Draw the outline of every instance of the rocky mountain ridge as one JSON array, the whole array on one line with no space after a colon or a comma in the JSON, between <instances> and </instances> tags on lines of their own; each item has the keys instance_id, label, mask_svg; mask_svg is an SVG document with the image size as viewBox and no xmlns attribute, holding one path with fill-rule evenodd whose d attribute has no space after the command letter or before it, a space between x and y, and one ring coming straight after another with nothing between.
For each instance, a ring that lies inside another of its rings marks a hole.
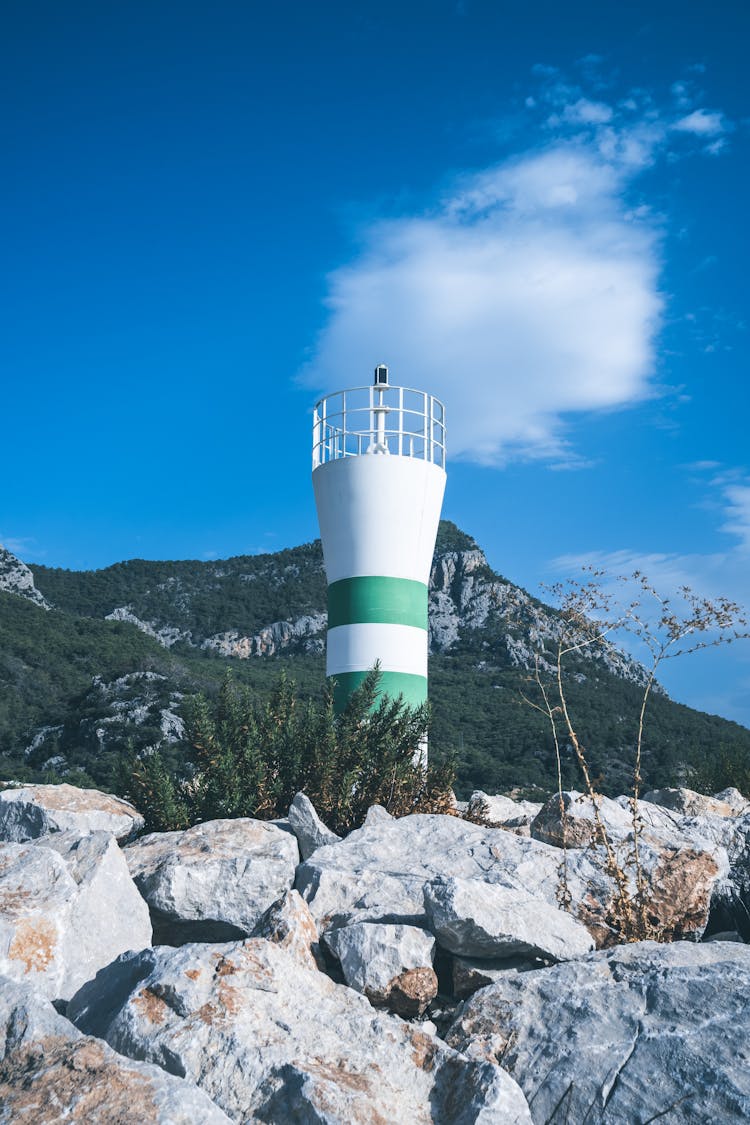
<instances>
[{"instance_id":1,"label":"rocky mountain ridge","mask_svg":"<svg viewBox=\"0 0 750 1125\"><path fill-rule=\"evenodd\" d=\"M113 787L121 754L159 748L174 756L181 753L182 698L198 691L215 692L226 670L261 693L268 692L284 667L306 695L317 694L323 684L326 586L319 542L269 555L238 557L217 562L127 562L94 572L73 572L26 565L4 553L4 589L0 589L0 776L32 780L68 778ZM548 723L521 702L538 658L542 669L551 670L561 623L555 611L493 571L475 540L445 521L441 525L430 581L429 606L433 754L458 752L460 790L555 784L555 756ZM570 703L586 718L585 738L594 753L594 766L612 788L627 784L643 671L634 660L613 650L585 652L569 670ZM644 766L649 784L662 785L677 779L691 757L704 757L717 745L742 748L750 757L750 731L654 697ZM573 784L576 770L572 760L566 774Z\"/></svg>"}]
</instances>

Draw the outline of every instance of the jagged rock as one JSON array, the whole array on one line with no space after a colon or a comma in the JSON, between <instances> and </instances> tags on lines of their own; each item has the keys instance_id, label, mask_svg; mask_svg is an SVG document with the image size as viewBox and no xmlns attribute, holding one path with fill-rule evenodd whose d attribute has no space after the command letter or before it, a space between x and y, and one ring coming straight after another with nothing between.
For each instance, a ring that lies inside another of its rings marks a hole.
<instances>
[{"instance_id":1,"label":"jagged rock","mask_svg":"<svg viewBox=\"0 0 750 1125\"><path fill-rule=\"evenodd\" d=\"M589 955L581 961L564 963L532 973L509 974L478 993L461 1008L447 1038L451 1045L481 1058L501 1060L529 1096L534 1122L600 1122L606 1125L663 1120L685 1125L701 1122L746 1122L750 1117L750 1068L746 1065L750 1030L750 948L728 943L701 945L681 942L670 945L643 942Z\"/></svg>"},{"instance_id":2,"label":"jagged rock","mask_svg":"<svg viewBox=\"0 0 750 1125\"><path fill-rule=\"evenodd\" d=\"M390 813L381 805L375 804L369 808L363 822L364 826L370 826L374 824L387 822L394 819Z\"/></svg>"},{"instance_id":3,"label":"jagged rock","mask_svg":"<svg viewBox=\"0 0 750 1125\"><path fill-rule=\"evenodd\" d=\"M453 994L456 999L463 999L501 978L503 974L510 972L522 972L531 971L545 966L545 962L539 959L531 959L520 956L491 960L471 958L457 956L452 959L451 969Z\"/></svg>"},{"instance_id":4,"label":"jagged rock","mask_svg":"<svg viewBox=\"0 0 750 1125\"><path fill-rule=\"evenodd\" d=\"M125 1058L102 1041L82 1034L65 1018L58 1014L50 1002L29 986L0 977L0 1124L5 1125L57 1125L60 1121L93 1125L229 1125L230 1119L195 1085L165 1072L158 1066Z\"/></svg>"},{"instance_id":5,"label":"jagged rock","mask_svg":"<svg viewBox=\"0 0 750 1125\"><path fill-rule=\"evenodd\" d=\"M298 1121L330 1125L406 1121L419 1125L438 1120L463 1125L530 1121L528 1108L516 1084L495 1064L469 1060L446 1047L439 1040L386 1013L377 1013L363 996L320 973L303 967L292 954L266 940L250 939L245 942L215 946L162 947L119 958L73 998L67 1013L82 1031L103 1037L114 1049L158 1064L195 1082L237 1123Z\"/></svg>"},{"instance_id":6,"label":"jagged rock","mask_svg":"<svg viewBox=\"0 0 750 1125\"><path fill-rule=\"evenodd\" d=\"M69 832L61 832L31 842L0 844L0 973L32 984L47 997L66 999L102 967L126 950L139 950L151 944L151 927L147 908L130 877L122 852L111 835L97 832L81 837Z\"/></svg>"},{"instance_id":7,"label":"jagged rock","mask_svg":"<svg viewBox=\"0 0 750 1125\"><path fill-rule=\"evenodd\" d=\"M30 568L4 547L0 545L0 591L20 596L47 610L51 608L49 604L39 590L35 587L33 575Z\"/></svg>"},{"instance_id":8,"label":"jagged rock","mask_svg":"<svg viewBox=\"0 0 750 1125\"><path fill-rule=\"evenodd\" d=\"M85 835L92 831L107 831L122 843L144 828L144 819L131 804L124 800L96 790L82 789L66 784L51 785L28 785L18 788L10 788L0 792L0 841L21 842L56 832L69 830L79 835Z\"/></svg>"},{"instance_id":9,"label":"jagged rock","mask_svg":"<svg viewBox=\"0 0 750 1125\"><path fill-rule=\"evenodd\" d=\"M652 790L644 794L642 800L691 817L713 816L732 817L750 812L750 804L737 789L729 788L712 797L684 788L667 788L658 790Z\"/></svg>"},{"instance_id":10,"label":"jagged rock","mask_svg":"<svg viewBox=\"0 0 750 1125\"><path fill-rule=\"evenodd\" d=\"M307 905L296 890L289 890L263 914L254 927L251 936L263 938L276 944L290 952L306 967L315 968L319 966L320 954L317 928Z\"/></svg>"},{"instance_id":11,"label":"jagged rock","mask_svg":"<svg viewBox=\"0 0 750 1125\"><path fill-rule=\"evenodd\" d=\"M632 830L632 816L629 811L613 799L600 795L596 796L596 814L594 802L590 796L576 791L565 791L561 794L556 794L546 802L531 822L531 837L556 847L582 848L599 839L595 813L610 835L620 840ZM561 796L564 809L564 815L560 807Z\"/></svg>"},{"instance_id":12,"label":"jagged rock","mask_svg":"<svg viewBox=\"0 0 750 1125\"><path fill-rule=\"evenodd\" d=\"M131 874L152 915L155 942L176 945L191 941L218 941L247 936L265 911L291 887L299 855L296 839L287 832L268 823L246 818L205 822L183 831L150 834L127 846L124 851Z\"/></svg>"},{"instance_id":13,"label":"jagged rock","mask_svg":"<svg viewBox=\"0 0 750 1125\"><path fill-rule=\"evenodd\" d=\"M516 801L504 795L489 795L480 790L473 792L468 804L469 811L475 810L483 812L490 824L513 828L523 827L530 824L543 807L542 803L526 801Z\"/></svg>"},{"instance_id":14,"label":"jagged rock","mask_svg":"<svg viewBox=\"0 0 750 1125\"><path fill-rule=\"evenodd\" d=\"M416 814L356 830L339 843L319 850L297 869L296 887L309 904L320 933L361 920L427 926L424 897L425 884L452 878L475 879L525 892L557 908L561 886L561 873L565 862L573 917L582 922L600 946L620 940L613 913L615 886L605 871L605 860L601 848L563 852L547 844L503 830L475 825L452 816ZM641 869L650 893L649 910L664 937L701 936L707 923L712 892L727 875L729 865L725 849L704 840L698 846L686 838L674 843L641 838ZM617 856L627 866L631 843L627 836L617 843ZM631 864L627 871L630 894L636 893L636 876Z\"/></svg>"},{"instance_id":15,"label":"jagged rock","mask_svg":"<svg viewBox=\"0 0 750 1125\"><path fill-rule=\"evenodd\" d=\"M326 627L327 615L324 611L311 614L303 615L293 621L279 621L265 626L257 635L245 636L233 629L207 638L201 644L200 648L213 650L225 656L243 659L254 657L272 656L281 651L297 645L308 638L307 645L314 644L317 637Z\"/></svg>"},{"instance_id":16,"label":"jagged rock","mask_svg":"<svg viewBox=\"0 0 750 1125\"><path fill-rule=\"evenodd\" d=\"M296 794L289 808L288 817L291 827L297 838L303 862L319 847L335 843L342 838L327 828L318 815L311 801L303 792Z\"/></svg>"},{"instance_id":17,"label":"jagged rock","mask_svg":"<svg viewBox=\"0 0 750 1125\"><path fill-rule=\"evenodd\" d=\"M430 928L443 948L454 954L470 957L497 958L520 955L565 960L582 956L594 948L593 939L585 927L568 914L540 899L514 888L508 888L478 880L449 878L444 881L430 883L425 889L425 905Z\"/></svg>"},{"instance_id":18,"label":"jagged rock","mask_svg":"<svg viewBox=\"0 0 750 1125\"><path fill-rule=\"evenodd\" d=\"M346 928L329 931L325 937L325 943L340 963L346 984L367 996L375 1006L383 1005L403 1016L419 1015L437 994L438 982L432 966L435 947L435 938L424 930L411 926L370 923L356 923Z\"/></svg>"}]
</instances>

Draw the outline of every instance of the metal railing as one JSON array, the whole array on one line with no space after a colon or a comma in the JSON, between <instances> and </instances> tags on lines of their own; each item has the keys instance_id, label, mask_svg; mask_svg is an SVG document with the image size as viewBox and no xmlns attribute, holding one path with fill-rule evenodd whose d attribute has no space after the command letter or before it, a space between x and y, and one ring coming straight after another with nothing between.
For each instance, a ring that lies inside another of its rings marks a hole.
<instances>
[{"instance_id":1,"label":"metal railing","mask_svg":"<svg viewBox=\"0 0 750 1125\"><path fill-rule=\"evenodd\" d=\"M403 387L371 385L333 393L321 399L314 407L312 448L313 469L332 460L368 454L388 454L421 459L445 468L445 410L441 401L425 392Z\"/></svg>"}]
</instances>

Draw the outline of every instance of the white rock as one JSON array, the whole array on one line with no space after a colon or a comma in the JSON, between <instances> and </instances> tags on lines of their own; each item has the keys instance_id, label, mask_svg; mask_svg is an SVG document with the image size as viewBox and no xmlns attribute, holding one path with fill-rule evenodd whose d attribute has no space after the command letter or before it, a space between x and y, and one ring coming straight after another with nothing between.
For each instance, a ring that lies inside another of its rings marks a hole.
<instances>
[{"instance_id":1,"label":"white rock","mask_svg":"<svg viewBox=\"0 0 750 1125\"><path fill-rule=\"evenodd\" d=\"M544 961L525 958L520 956L494 960L470 958L455 956L451 962L453 994L456 999L463 999L499 979L508 972L523 972L530 971L546 966Z\"/></svg>"},{"instance_id":2,"label":"white rock","mask_svg":"<svg viewBox=\"0 0 750 1125\"><path fill-rule=\"evenodd\" d=\"M5 1125L51 1125L61 1121L86 1125L203 1125L229 1125L230 1119L193 1084L175 1076L154 1065L125 1058L102 1041L80 1033L67 1019L58 1014L50 1002L29 986L0 977L0 1124Z\"/></svg>"},{"instance_id":3,"label":"white rock","mask_svg":"<svg viewBox=\"0 0 750 1125\"><path fill-rule=\"evenodd\" d=\"M599 945L611 944L619 938L610 921L616 887L605 871L602 848L568 851L566 858L558 848L499 829L478 826L452 816L417 814L358 829L339 843L319 850L297 869L296 886L310 906L320 933L361 920L427 926L424 898L425 884L452 878L476 879L528 893L558 908L564 861L574 917L584 924ZM712 891L728 875L729 863L725 849L706 840L694 842L684 837L666 843L663 838L641 839L641 865L650 893L649 905L666 936L701 936L707 923ZM626 834L617 844L617 856L626 866L633 843ZM636 893L635 869L628 867L629 893Z\"/></svg>"},{"instance_id":4,"label":"white rock","mask_svg":"<svg viewBox=\"0 0 750 1125\"><path fill-rule=\"evenodd\" d=\"M384 823L394 819L390 813L381 805L375 804L368 809L363 824L369 826L379 823Z\"/></svg>"},{"instance_id":5,"label":"white rock","mask_svg":"<svg viewBox=\"0 0 750 1125\"><path fill-rule=\"evenodd\" d=\"M556 847L581 848L599 840L597 821L603 825L608 835L618 840L624 838L632 828L632 813L616 801L598 794L594 802L589 795L574 791L564 791L562 795L556 794L543 805L531 823L531 837ZM564 814L560 807L560 798L563 802Z\"/></svg>"},{"instance_id":6,"label":"white rock","mask_svg":"<svg viewBox=\"0 0 750 1125\"><path fill-rule=\"evenodd\" d=\"M82 789L66 784L51 785L27 785L3 790L0 794L0 841L21 842L59 831L71 831L84 836L93 831L109 832L122 842L129 839L144 828L144 819L130 803L122 799L96 790Z\"/></svg>"},{"instance_id":7,"label":"white rock","mask_svg":"<svg viewBox=\"0 0 750 1125\"><path fill-rule=\"evenodd\" d=\"M147 908L130 877L122 852L111 835L96 832L82 838L66 831L22 844L0 844L0 974L32 984L47 997L65 999L123 951L143 949L151 944L151 927Z\"/></svg>"},{"instance_id":8,"label":"white rock","mask_svg":"<svg viewBox=\"0 0 750 1125\"><path fill-rule=\"evenodd\" d=\"M328 931L324 942L339 961L346 983L369 998L373 1004L387 1006L400 1015L408 1016L419 1015L437 994L438 982L432 966L435 948L435 938L424 930L411 926L370 923L356 923L342 929Z\"/></svg>"},{"instance_id":9,"label":"white rock","mask_svg":"<svg viewBox=\"0 0 750 1125\"><path fill-rule=\"evenodd\" d=\"M442 1042L389 1014L376 1012L364 997L320 973L303 967L290 953L266 940L250 939L242 943L214 946L162 947L118 959L72 999L67 1012L81 1030L103 1037L118 1051L154 1062L195 1082L236 1122L315 1122L319 1125L353 1125L358 1122L407 1122L420 1125L442 1120L457 1125L530 1122L529 1110L515 1083L495 1064L469 1060L447 1048Z\"/></svg>"},{"instance_id":10,"label":"white rock","mask_svg":"<svg viewBox=\"0 0 750 1125\"><path fill-rule=\"evenodd\" d=\"M291 953L305 966L313 969L318 967L320 959L318 935L314 920L307 905L296 890L289 890L263 914L254 927L251 936L263 938L277 944Z\"/></svg>"},{"instance_id":11,"label":"white rock","mask_svg":"<svg viewBox=\"0 0 750 1125\"><path fill-rule=\"evenodd\" d=\"M740 1123L750 1119L750 1068L747 1063L750 1028L750 948L728 943L659 945L647 941L592 954L580 961L564 963L532 973L509 974L479 992L462 1006L447 1039L453 1046L482 1058L501 1059L532 1100L534 1121L602 1122L611 1125L662 1120L681 1125L703 1122Z\"/></svg>"},{"instance_id":12,"label":"white rock","mask_svg":"<svg viewBox=\"0 0 750 1125\"><path fill-rule=\"evenodd\" d=\"M304 862L317 848L338 842L341 838L326 827L318 815L311 801L305 794L300 792L296 794L289 808L288 819L292 829L297 838L301 856Z\"/></svg>"},{"instance_id":13,"label":"white rock","mask_svg":"<svg viewBox=\"0 0 750 1125\"><path fill-rule=\"evenodd\" d=\"M712 797L684 788L665 788L644 793L643 801L658 805L688 816L736 816L750 812L750 805L736 789L730 788Z\"/></svg>"},{"instance_id":14,"label":"white rock","mask_svg":"<svg viewBox=\"0 0 750 1125\"><path fill-rule=\"evenodd\" d=\"M508 888L477 880L449 878L442 882L434 882L425 888L425 904L430 928L443 948L454 954L470 957L497 958L520 955L565 960L582 956L594 949L594 942L587 929L570 915L540 899L514 888Z\"/></svg>"},{"instance_id":15,"label":"white rock","mask_svg":"<svg viewBox=\"0 0 750 1125\"><path fill-rule=\"evenodd\" d=\"M180 944L189 941L219 941L248 935L264 912L292 886L299 855L295 837L270 823L247 818L207 821L184 831L150 834L127 846L124 851L132 877L151 910L155 943Z\"/></svg>"},{"instance_id":16,"label":"white rock","mask_svg":"<svg viewBox=\"0 0 750 1125\"><path fill-rule=\"evenodd\" d=\"M529 825L542 808L542 803L527 801L516 801L509 797L502 795L489 795L480 790L473 792L468 804L468 808L482 809L490 823L512 828Z\"/></svg>"}]
</instances>

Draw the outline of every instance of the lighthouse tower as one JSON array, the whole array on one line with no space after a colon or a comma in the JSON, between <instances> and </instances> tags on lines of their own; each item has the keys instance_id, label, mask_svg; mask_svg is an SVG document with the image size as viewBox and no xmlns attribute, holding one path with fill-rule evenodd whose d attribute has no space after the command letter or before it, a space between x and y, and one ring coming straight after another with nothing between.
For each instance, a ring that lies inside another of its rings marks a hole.
<instances>
[{"instance_id":1,"label":"lighthouse tower","mask_svg":"<svg viewBox=\"0 0 750 1125\"><path fill-rule=\"evenodd\" d=\"M315 405L313 428L313 483L328 583L327 676L335 679L334 704L339 712L377 661L381 664L380 691L394 698L400 694L411 707L427 701L428 632L428 584L446 479L445 464L445 414L443 404L425 392L390 385L387 366L376 366L373 385L330 394Z\"/></svg>"}]
</instances>

